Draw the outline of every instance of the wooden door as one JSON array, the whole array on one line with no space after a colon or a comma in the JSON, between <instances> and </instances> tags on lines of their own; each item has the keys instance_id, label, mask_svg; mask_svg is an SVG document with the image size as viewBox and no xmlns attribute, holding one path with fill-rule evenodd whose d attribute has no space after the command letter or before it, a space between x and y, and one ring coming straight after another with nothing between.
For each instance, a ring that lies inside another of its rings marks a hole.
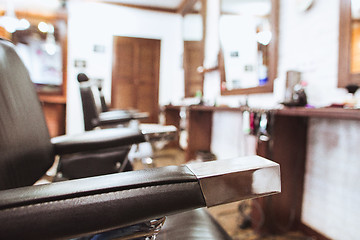
<instances>
[{"instance_id":1,"label":"wooden door","mask_svg":"<svg viewBox=\"0 0 360 240\"><path fill-rule=\"evenodd\" d=\"M158 108L159 85L160 53L160 40L125 37L119 37L115 36L113 40L114 47L113 54L112 83L112 107L120 109L136 109L143 112L147 112L150 114L149 118L142 122L157 123L158 121L159 107Z\"/></svg>"},{"instance_id":2,"label":"wooden door","mask_svg":"<svg viewBox=\"0 0 360 240\"><path fill-rule=\"evenodd\" d=\"M203 74L198 73L197 69L199 66L203 66L203 60L202 41L184 41L184 60L185 84L185 97L194 97L197 91L203 92Z\"/></svg>"}]
</instances>

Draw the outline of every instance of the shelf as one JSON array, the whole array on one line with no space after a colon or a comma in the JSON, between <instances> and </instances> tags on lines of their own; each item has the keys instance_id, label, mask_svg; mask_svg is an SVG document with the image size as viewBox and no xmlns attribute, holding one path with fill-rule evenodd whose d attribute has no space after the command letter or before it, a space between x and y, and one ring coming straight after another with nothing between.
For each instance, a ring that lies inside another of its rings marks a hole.
<instances>
[{"instance_id":1,"label":"shelf","mask_svg":"<svg viewBox=\"0 0 360 240\"><path fill-rule=\"evenodd\" d=\"M277 115L285 116L304 117L328 118L339 119L360 120L360 109L354 109L332 108L315 108L293 107L288 107L281 109L263 109L243 107L233 107L221 106L217 107L211 106L193 105L191 106L187 106L187 109L191 111L204 111L208 112L221 111L237 111L241 112L246 111L256 111L254 112L263 111L273 111ZM169 105L164 107L167 109L180 109L180 106L175 106Z\"/></svg>"},{"instance_id":2,"label":"shelf","mask_svg":"<svg viewBox=\"0 0 360 240\"><path fill-rule=\"evenodd\" d=\"M339 119L360 120L360 110L358 109L354 109L332 108L311 108L295 107L293 108L286 108L277 110L276 113L278 115L287 116L308 117L326 118Z\"/></svg>"},{"instance_id":3,"label":"shelf","mask_svg":"<svg viewBox=\"0 0 360 240\"><path fill-rule=\"evenodd\" d=\"M39 93L39 98L40 102L52 103L59 104L66 104L66 97L62 95L40 95Z\"/></svg>"}]
</instances>

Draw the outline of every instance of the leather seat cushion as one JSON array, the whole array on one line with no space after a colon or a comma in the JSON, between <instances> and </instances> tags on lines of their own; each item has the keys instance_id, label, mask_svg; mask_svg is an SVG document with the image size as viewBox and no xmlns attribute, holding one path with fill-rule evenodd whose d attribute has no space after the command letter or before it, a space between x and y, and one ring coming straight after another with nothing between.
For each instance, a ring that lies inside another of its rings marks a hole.
<instances>
[{"instance_id":1,"label":"leather seat cushion","mask_svg":"<svg viewBox=\"0 0 360 240\"><path fill-rule=\"evenodd\" d=\"M205 208L198 209L173 215L167 217L164 225L159 234L157 238L159 240L195 240L193 239L202 240L230 240L232 239L212 216L208 212Z\"/></svg>"}]
</instances>

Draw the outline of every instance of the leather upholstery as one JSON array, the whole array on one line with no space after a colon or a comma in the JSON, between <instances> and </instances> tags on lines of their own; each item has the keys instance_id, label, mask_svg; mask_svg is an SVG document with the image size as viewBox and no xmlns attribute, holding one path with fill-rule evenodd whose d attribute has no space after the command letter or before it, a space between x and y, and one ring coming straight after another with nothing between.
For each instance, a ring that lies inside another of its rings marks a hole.
<instances>
[{"instance_id":1,"label":"leather upholstery","mask_svg":"<svg viewBox=\"0 0 360 240\"><path fill-rule=\"evenodd\" d=\"M91 234L105 230L109 230L139 222L183 211L205 206L205 202L196 178L186 166L178 167L173 167L162 168L128 172L91 178L67 181L46 185L35 186L2 191L0 195L0 239L35 239L68 238L78 236L85 233Z\"/></svg>"},{"instance_id":2,"label":"leather upholstery","mask_svg":"<svg viewBox=\"0 0 360 240\"><path fill-rule=\"evenodd\" d=\"M75 135L68 135L57 137L51 139L52 144L54 144L54 150L56 154L65 154L81 152L86 151L91 151L120 146L125 146L133 144L140 143L145 141L145 137L141 134L139 130L130 128L118 128L116 129L108 129L96 130L83 133Z\"/></svg>"},{"instance_id":3,"label":"leather upholstery","mask_svg":"<svg viewBox=\"0 0 360 240\"><path fill-rule=\"evenodd\" d=\"M94 91L98 92L99 90L89 79L85 73L79 73L77 77L80 84L80 93L82 101L83 113L84 123L86 131L89 131L99 126L102 127L113 127L121 124L125 124L134 119L146 119L149 115L145 113L129 110L114 110L106 112L102 112L101 103L97 104L95 100ZM101 100L99 98L99 103Z\"/></svg>"},{"instance_id":4,"label":"leather upholstery","mask_svg":"<svg viewBox=\"0 0 360 240\"><path fill-rule=\"evenodd\" d=\"M4 40L0 40L0 77L0 190L31 185L44 175L48 169L52 166L55 154L67 154L82 151L88 152L101 149L125 146L146 141L144 137L137 129L119 129L94 131L74 136L66 136L50 139L47 127L39 101L34 86L29 77L28 71L16 53L12 45ZM69 165L64 163L63 167L68 166L77 166L80 171L84 166L88 167L97 163L97 167L92 168L91 173L98 171L96 175L103 174L105 169L101 165L105 162L100 162L102 158L92 158L91 162L83 157L76 163L72 160ZM112 164L105 167L110 171L106 173L114 173L113 168L118 164ZM84 174L79 171L79 177L90 174L86 170ZM67 168L65 169L73 172L67 175L72 175L77 170ZM124 155L123 151L120 155Z\"/></svg>"},{"instance_id":5,"label":"leather upholstery","mask_svg":"<svg viewBox=\"0 0 360 240\"><path fill-rule=\"evenodd\" d=\"M57 174L55 180L55 181L59 181L71 179L75 179L96 176L114 173L118 173L124 171L129 171L133 170L132 163L128 160L127 156L131 148L126 146L127 147L114 148L102 150L91 151L83 153L64 155L62 156L58 166Z\"/></svg>"},{"instance_id":6,"label":"leather upholstery","mask_svg":"<svg viewBox=\"0 0 360 240\"><path fill-rule=\"evenodd\" d=\"M25 67L12 47L3 40L1 40L0 55L0 190L30 185L37 181L49 168L53 162L53 147L51 143L48 131L39 101L33 84Z\"/></svg>"},{"instance_id":7,"label":"leather upholstery","mask_svg":"<svg viewBox=\"0 0 360 240\"><path fill-rule=\"evenodd\" d=\"M208 210L201 208L203 209L198 209L181 213L174 215L168 216L162 229L156 239L159 240L218 240L231 240L231 238L219 224L207 211Z\"/></svg>"},{"instance_id":8,"label":"leather upholstery","mask_svg":"<svg viewBox=\"0 0 360 240\"><path fill-rule=\"evenodd\" d=\"M99 116L95 101L91 87L93 87L87 82L85 82L80 84L80 93L82 101L83 114L85 131L89 131L93 129L98 126L99 126L100 122Z\"/></svg>"},{"instance_id":9,"label":"leather upholstery","mask_svg":"<svg viewBox=\"0 0 360 240\"><path fill-rule=\"evenodd\" d=\"M128 122L129 120L136 119L144 119L149 117L149 114L141 112L132 111L124 110L110 110L112 111L102 112L99 114L100 126L104 126L112 124L120 124Z\"/></svg>"}]
</instances>

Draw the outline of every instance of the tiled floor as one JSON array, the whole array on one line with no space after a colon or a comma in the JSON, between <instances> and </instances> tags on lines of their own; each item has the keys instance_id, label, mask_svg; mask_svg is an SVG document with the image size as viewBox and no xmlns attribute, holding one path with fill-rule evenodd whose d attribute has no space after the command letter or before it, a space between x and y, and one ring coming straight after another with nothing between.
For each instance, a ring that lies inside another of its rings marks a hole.
<instances>
[{"instance_id":1,"label":"tiled floor","mask_svg":"<svg viewBox=\"0 0 360 240\"><path fill-rule=\"evenodd\" d=\"M254 230L250 228L242 229L240 227L244 222L244 216L248 215L250 210L251 201L243 201L215 207L209 209L210 213L211 213L234 240L261 240L259 239L268 240L312 240L312 238L304 235L300 233L294 233L292 232L285 235L271 236L260 236L254 232ZM171 165L180 165L184 163L184 152L180 150L176 149L166 149L168 150L163 150L158 153L159 157L154 160L153 167L159 167ZM134 164L135 169L142 169L145 165L140 162L142 161L136 161ZM239 208L239 204L242 204L242 207L244 214L240 214Z\"/></svg>"}]
</instances>

